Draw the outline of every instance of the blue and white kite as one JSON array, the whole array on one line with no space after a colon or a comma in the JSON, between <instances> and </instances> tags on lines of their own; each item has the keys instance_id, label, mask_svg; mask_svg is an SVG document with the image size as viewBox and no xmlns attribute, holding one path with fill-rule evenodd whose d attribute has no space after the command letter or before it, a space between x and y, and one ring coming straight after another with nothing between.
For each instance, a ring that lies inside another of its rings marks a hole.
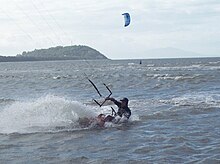
<instances>
[{"instance_id":1,"label":"blue and white kite","mask_svg":"<svg viewBox=\"0 0 220 164\"><path fill-rule=\"evenodd\" d=\"M130 24L131 20L129 13L123 13L122 15L124 16L124 20L125 22L124 27L126 27Z\"/></svg>"}]
</instances>

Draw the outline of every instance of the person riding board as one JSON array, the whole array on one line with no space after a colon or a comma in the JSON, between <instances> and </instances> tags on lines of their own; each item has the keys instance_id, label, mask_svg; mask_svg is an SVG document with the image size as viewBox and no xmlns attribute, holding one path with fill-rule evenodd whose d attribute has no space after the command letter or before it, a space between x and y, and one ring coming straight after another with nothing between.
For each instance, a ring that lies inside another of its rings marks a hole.
<instances>
[{"instance_id":1,"label":"person riding board","mask_svg":"<svg viewBox=\"0 0 220 164\"><path fill-rule=\"evenodd\" d=\"M119 101L118 101L112 97L109 97L113 94L112 93L109 87L104 83L103 84L109 92L109 94L102 103L100 103L94 99L93 99L100 107L108 100L112 101L116 106L117 104L118 108L117 114L111 106L113 112L116 114L114 116L110 115L106 116L103 114L99 114L95 119L95 121L97 125L104 126L105 122L112 122L116 123L121 120L115 117L119 116L117 117L122 118L126 118L127 120L129 119L131 115L131 111L128 106L128 101L130 101L126 98L124 98ZM87 78L92 85L95 89L99 95L101 98L102 96L102 95L99 91L95 84L87 77ZM94 119L90 119L93 121L89 121L92 122L94 121ZM126 13L124 13L127 15L130 15Z\"/></svg>"},{"instance_id":2,"label":"person riding board","mask_svg":"<svg viewBox=\"0 0 220 164\"><path fill-rule=\"evenodd\" d=\"M128 101L130 101L126 98L124 98L119 101L116 100L116 99L109 97L107 97L106 100L110 100L110 101L114 102L114 104L118 106L118 110L116 114L116 116L118 116L122 118L123 117L127 118L128 119L129 119L131 115L131 111L129 107L128 106ZM105 122L111 122L115 117L109 115L105 118Z\"/></svg>"},{"instance_id":3,"label":"person riding board","mask_svg":"<svg viewBox=\"0 0 220 164\"><path fill-rule=\"evenodd\" d=\"M128 106L128 101L130 101L126 98L124 98L119 101L113 98L108 97L104 100L109 100L113 102L118 106L118 110L116 114L115 112L115 116L110 115L100 114L95 118L80 118L79 121L80 126L85 127L93 126L104 127L105 123L105 122L109 122L118 123L118 120L119 122L121 118L126 118L127 120L129 119L131 115L131 111ZM118 116L120 118L115 118Z\"/></svg>"}]
</instances>

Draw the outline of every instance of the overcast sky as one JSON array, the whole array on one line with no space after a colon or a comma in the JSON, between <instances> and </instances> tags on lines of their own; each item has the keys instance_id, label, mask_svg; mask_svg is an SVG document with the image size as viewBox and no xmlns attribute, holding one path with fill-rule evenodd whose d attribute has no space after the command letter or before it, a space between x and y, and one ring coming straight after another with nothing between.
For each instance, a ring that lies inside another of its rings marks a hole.
<instances>
[{"instance_id":1,"label":"overcast sky","mask_svg":"<svg viewBox=\"0 0 220 164\"><path fill-rule=\"evenodd\" d=\"M31 51L35 49L54 47L59 45L63 46L76 45L86 45L96 49L111 59L146 58L154 58L153 54L146 53L153 49L171 47L194 52L201 54L201 57L208 56L220 56L220 0L119 0L39 0L0 0L0 55L6 55L6 56L19 54L25 51ZM121 14L125 12L129 12L132 20L130 26L124 27L123 17ZM156 56L159 57L171 57L169 56ZM175 56L179 58L185 56Z\"/></svg>"}]
</instances>

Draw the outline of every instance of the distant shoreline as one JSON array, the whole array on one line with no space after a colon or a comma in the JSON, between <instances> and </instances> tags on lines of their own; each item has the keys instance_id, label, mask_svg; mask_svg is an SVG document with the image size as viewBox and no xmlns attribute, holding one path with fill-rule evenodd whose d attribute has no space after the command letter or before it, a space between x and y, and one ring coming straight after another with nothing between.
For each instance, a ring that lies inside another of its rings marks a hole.
<instances>
[{"instance_id":1,"label":"distant shoreline","mask_svg":"<svg viewBox=\"0 0 220 164\"><path fill-rule=\"evenodd\" d=\"M216 58L220 60L220 57L189 57L173 58L143 58L139 59L141 58L134 59L136 58L129 59L108 59L110 58L103 59L59 59L61 58L57 59L53 58L54 59L49 59L33 58L18 58L11 56L0 56L0 62L23 62L40 61L62 61L73 60L77 61L78 60L78 61L89 60L105 60L120 61L124 61L122 60L126 61L127 60L127 61L131 60L129 61L136 60L138 61L143 60L141 61L148 60L181 60L181 59L185 60L190 59L194 60L199 59L214 59Z\"/></svg>"},{"instance_id":2,"label":"distant shoreline","mask_svg":"<svg viewBox=\"0 0 220 164\"><path fill-rule=\"evenodd\" d=\"M26 57L20 58L15 57L9 56L11 57L4 56L0 56L0 62L24 62L39 61L62 61L73 60L77 61L78 60L78 61L89 60L112 60L107 58L106 59L71 59L71 58L69 59L65 58L61 59L63 58L56 58L58 59L54 58L49 59L39 58L24 58Z\"/></svg>"},{"instance_id":3,"label":"distant shoreline","mask_svg":"<svg viewBox=\"0 0 220 164\"><path fill-rule=\"evenodd\" d=\"M25 51L21 54L19 54L15 56L0 56L0 62L13 62L32 61L48 61L67 60L93 60L108 59L108 58L98 51L90 47L86 46L78 45L79 46L76 45L72 46L61 47L63 46L52 47L47 49L36 49L33 51L27 52Z\"/></svg>"}]
</instances>

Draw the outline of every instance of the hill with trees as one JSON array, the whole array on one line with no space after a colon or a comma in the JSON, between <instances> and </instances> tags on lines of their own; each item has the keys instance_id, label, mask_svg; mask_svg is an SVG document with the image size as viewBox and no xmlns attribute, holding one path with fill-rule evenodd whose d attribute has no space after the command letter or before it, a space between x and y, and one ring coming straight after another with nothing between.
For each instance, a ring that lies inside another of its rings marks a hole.
<instances>
[{"instance_id":1,"label":"hill with trees","mask_svg":"<svg viewBox=\"0 0 220 164\"><path fill-rule=\"evenodd\" d=\"M19 54L15 56L0 56L0 62L13 61L40 61L59 60L93 60L108 59L107 57L102 54L98 51L90 47L81 45L75 45L73 46L64 46L66 47L61 46L53 47L46 49L36 49L33 51L27 52L25 51L21 54Z\"/></svg>"}]
</instances>

